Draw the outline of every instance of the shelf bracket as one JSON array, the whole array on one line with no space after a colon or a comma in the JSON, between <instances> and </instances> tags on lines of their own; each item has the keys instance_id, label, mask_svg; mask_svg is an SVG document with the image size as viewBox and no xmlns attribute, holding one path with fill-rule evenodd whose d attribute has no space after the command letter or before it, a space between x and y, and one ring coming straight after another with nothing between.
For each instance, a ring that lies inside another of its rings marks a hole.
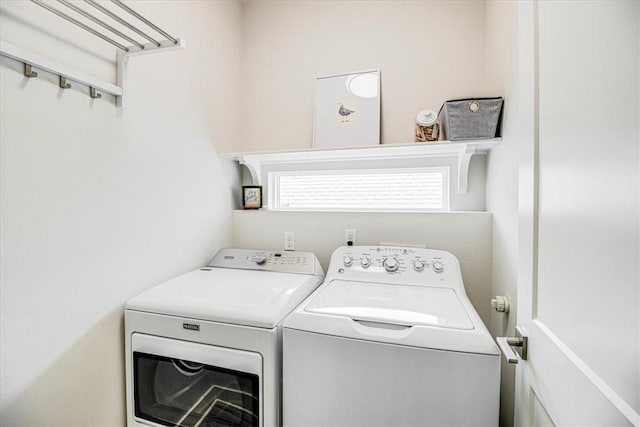
<instances>
[{"instance_id":1,"label":"shelf bracket","mask_svg":"<svg viewBox=\"0 0 640 427\"><path fill-rule=\"evenodd\" d=\"M180 50L186 48L186 42L183 38L178 38L175 43L170 40L165 40L155 43L150 43L144 44L142 49L136 46L131 46L127 52L118 50L116 62L116 82L118 87L121 91L120 95L116 97L116 104L118 108L127 108L126 95L129 82L128 75L130 57L147 55L150 54L175 50Z\"/></svg>"},{"instance_id":2,"label":"shelf bracket","mask_svg":"<svg viewBox=\"0 0 640 427\"><path fill-rule=\"evenodd\" d=\"M468 192L469 171L470 163L472 156L476 154L477 144L465 144L461 146L458 155L458 194L464 194Z\"/></svg>"},{"instance_id":3,"label":"shelf bracket","mask_svg":"<svg viewBox=\"0 0 640 427\"><path fill-rule=\"evenodd\" d=\"M242 165L246 167L250 173L253 185L262 186L261 180L262 162L262 158L259 156L249 156L237 155L236 159L240 165Z\"/></svg>"}]
</instances>

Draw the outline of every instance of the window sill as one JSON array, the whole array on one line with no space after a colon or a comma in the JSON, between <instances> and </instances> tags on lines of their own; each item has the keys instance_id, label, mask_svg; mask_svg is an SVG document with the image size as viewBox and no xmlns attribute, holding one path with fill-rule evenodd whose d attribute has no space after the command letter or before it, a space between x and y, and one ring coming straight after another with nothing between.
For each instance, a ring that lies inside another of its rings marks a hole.
<instances>
[{"instance_id":1,"label":"window sill","mask_svg":"<svg viewBox=\"0 0 640 427\"><path fill-rule=\"evenodd\" d=\"M315 163L331 161L356 161L380 159L389 160L393 162L391 166L402 167L403 160L413 160L417 158L448 157L452 156L457 157L458 165L458 193L466 193L468 189L468 174L471 157L475 154L485 154L501 142L501 138L460 141L440 141L432 143L392 144L382 144L377 146L348 148L326 149L308 149L291 151L247 152L224 154L223 157L237 161L248 168L254 185L262 185L262 172L264 165L290 164L301 163Z\"/></svg>"}]
</instances>

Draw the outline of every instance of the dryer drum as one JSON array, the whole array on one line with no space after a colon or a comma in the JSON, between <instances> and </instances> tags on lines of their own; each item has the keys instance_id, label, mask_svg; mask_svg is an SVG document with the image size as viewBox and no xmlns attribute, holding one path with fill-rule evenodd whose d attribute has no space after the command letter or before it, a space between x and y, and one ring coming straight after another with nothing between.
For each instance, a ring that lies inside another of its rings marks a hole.
<instances>
[{"instance_id":1,"label":"dryer drum","mask_svg":"<svg viewBox=\"0 0 640 427\"><path fill-rule=\"evenodd\" d=\"M178 359L171 359L173 366L182 374L187 376L191 376L200 373L204 368L205 365L189 361Z\"/></svg>"},{"instance_id":2,"label":"dryer drum","mask_svg":"<svg viewBox=\"0 0 640 427\"><path fill-rule=\"evenodd\" d=\"M253 427L258 425L258 381L253 375L219 368L191 361L139 353L135 353L137 416L153 421L160 425L192 427L196 425L200 427L239 426Z\"/></svg>"}]
</instances>

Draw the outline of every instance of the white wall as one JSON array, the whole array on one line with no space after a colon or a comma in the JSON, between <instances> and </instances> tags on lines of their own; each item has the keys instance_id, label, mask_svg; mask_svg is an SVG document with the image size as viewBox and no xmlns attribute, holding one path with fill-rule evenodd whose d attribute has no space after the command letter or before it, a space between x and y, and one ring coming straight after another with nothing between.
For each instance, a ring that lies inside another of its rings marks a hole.
<instances>
[{"instance_id":1,"label":"white wall","mask_svg":"<svg viewBox=\"0 0 640 427\"><path fill-rule=\"evenodd\" d=\"M468 296L484 322L488 327L490 316L491 269L491 214L484 212L432 213L370 213L348 212L295 212L243 211L239 210L233 212L233 247L242 248L283 249L284 231L294 231L296 241L296 250L311 251L317 255L326 272L332 251L344 244L344 229L357 229L357 244L368 245L378 245L382 242L411 245L420 245L449 251L459 259Z\"/></svg>"},{"instance_id":2,"label":"white wall","mask_svg":"<svg viewBox=\"0 0 640 427\"><path fill-rule=\"evenodd\" d=\"M518 76L517 2L507 2L496 0L486 1L485 29L485 83L488 91L501 94L505 99L502 129L502 142L489 153L487 161L486 196L487 210L493 214L492 259L492 279L491 294L507 296L511 304L510 312L506 314L492 312L490 328L496 336L513 336L516 319L517 288L518 218L518 171L520 140L519 116L516 87ZM513 426L515 374L514 365L506 363L502 358L500 426Z\"/></svg>"},{"instance_id":3,"label":"white wall","mask_svg":"<svg viewBox=\"0 0 640 427\"><path fill-rule=\"evenodd\" d=\"M112 99L90 100L86 88L58 89L55 77L43 73L36 79L25 79L20 64L3 58L0 67L1 212L0 407L2 425L124 426L124 381L122 312L125 300L156 283L204 264L219 247L231 244L232 187L238 180L236 168L216 156L219 149L235 145L239 113L238 87L241 12L236 2L134 2L133 7L188 43L187 50L131 59L130 107L125 111L116 110ZM112 47L29 2L1 2L0 39L40 53L96 76L113 80L115 55Z\"/></svg>"},{"instance_id":4,"label":"white wall","mask_svg":"<svg viewBox=\"0 0 640 427\"><path fill-rule=\"evenodd\" d=\"M317 1L253 1L244 3L244 59L242 101L242 151L255 151L311 147L315 79L322 76L371 69L381 69L381 142L386 143L409 143L413 141L415 117L419 111L427 108L438 110L444 100L459 97L488 95L483 89L484 63L484 2L475 0L453 1Z\"/></svg>"}]
</instances>

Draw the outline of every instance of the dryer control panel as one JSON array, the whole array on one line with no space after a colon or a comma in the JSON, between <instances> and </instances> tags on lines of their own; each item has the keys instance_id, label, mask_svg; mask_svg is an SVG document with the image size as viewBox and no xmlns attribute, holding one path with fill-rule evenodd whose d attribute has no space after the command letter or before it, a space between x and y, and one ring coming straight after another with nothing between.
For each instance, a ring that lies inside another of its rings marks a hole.
<instances>
[{"instance_id":1,"label":"dryer control panel","mask_svg":"<svg viewBox=\"0 0 640 427\"><path fill-rule=\"evenodd\" d=\"M226 268L294 273L316 275L323 275L323 272L315 255L310 252L242 249L220 249L216 254L207 267L212 268Z\"/></svg>"},{"instance_id":2,"label":"dryer control panel","mask_svg":"<svg viewBox=\"0 0 640 427\"><path fill-rule=\"evenodd\" d=\"M358 281L375 281L379 280L410 284L414 283L419 285L427 283L434 284L449 284L460 279L459 263L455 256L448 252L439 250L420 248L385 246L343 246L334 251L331 260L327 277Z\"/></svg>"}]
</instances>

